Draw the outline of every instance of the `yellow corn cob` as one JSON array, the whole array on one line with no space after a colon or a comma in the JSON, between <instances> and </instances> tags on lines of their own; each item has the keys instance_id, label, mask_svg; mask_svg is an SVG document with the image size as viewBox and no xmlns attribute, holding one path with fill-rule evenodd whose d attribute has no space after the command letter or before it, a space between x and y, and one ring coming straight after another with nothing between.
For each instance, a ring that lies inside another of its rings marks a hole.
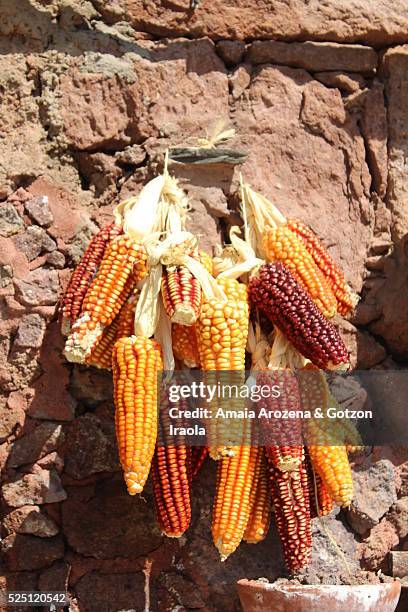
<instances>
[{"instance_id":1,"label":"yellow corn cob","mask_svg":"<svg viewBox=\"0 0 408 612\"><path fill-rule=\"evenodd\" d=\"M279 261L285 265L303 288L307 290L313 300L324 315L328 317L332 317L336 314L337 308L337 301L325 278L313 259L312 255L308 252L305 245L300 237L299 237L285 225L275 228L267 228L263 235L263 246L267 255L268 261L274 262Z\"/></svg>"},{"instance_id":2,"label":"yellow corn cob","mask_svg":"<svg viewBox=\"0 0 408 612\"><path fill-rule=\"evenodd\" d=\"M246 287L234 280L221 279L220 283L227 296L227 302L214 298L204 301L198 321L196 325L197 339L201 368L207 372L207 384L216 384L221 382L223 378L222 372L236 372L233 382L230 374L224 376L224 382L237 385L244 383L245 357L245 350L248 332L249 318ZM217 459L232 452L230 446L237 446L240 440L242 424L242 419L220 419L212 418L207 421L207 430L209 453L212 458ZM213 417L219 408L231 410L239 410L244 407L241 398L234 399L216 399L209 407L213 412Z\"/></svg>"},{"instance_id":3,"label":"yellow corn cob","mask_svg":"<svg viewBox=\"0 0 408 612\"><path fill-rule=\"evenodd\" d=\"M195 326L189 326L174 324L172 327L172 340L174 356L185 364L189 368L199 367L200 362L197 343L197 339Z\"/></svg>"},{"instance_id":4,"label":"yellow corn cob","mask_svg":"<svg viewBox=\"0 0 408 612\"><path fill-rule=\"evenodd\" d=\"M313 418L308 420L305 429L305 437L307 444L307 448L313 467L322 480L330 497L340 506L348 507L352 501L353 489L352 476L346 446L341 444L342 438L342 426L325 418ZM303 410L308 410L313 415L316 408L320 408L325 416L330 400L330 394L323 373L319 370L310 368L308 372L299 373L299 384Z\"/></svg>"},{"instance_id":5,"label":"yellow corn cob","mask_svg":"<svg viewBox=\"0 0 408 612\"><path fill-rule=\"evenodd\" d=\"M213 508L212 531L213 541L219 552L223 561L236 550L242 539L249 519L251 509L250 504L251 494L258 454L262 451L261 447L252 447L248 444L234 449L234 455L230 457L223 457L218 461L216 491Z\"/></svg>"},{"instance_id":6,"label":"yellow corn cob","mask_svg":"<svg viewBox=\"0 0 408 612\"><path fill-rule=\"evenodd\" d=\"M110 242L106 250L96 276L90 286L84 300L81 314L73 326L65 347L65 355L68 360L74 362L84 363L106 328L113 322L138 281L146 275L146 254L143 247L123 234Z\"/></svg>"},{"instance_id":7,"label":"yellow corn cob","mask_svg":"<svg viewBox=\"0 0 408 612\"><path fill-rule=\"evenodd\" d=\"M86 360L87 364L95 366L102 369L111 369L112 365L112 355L113 347L117 340L121 338L131 336L134 332L134 318L136 305L139 294L137 289L123 306L117 317L110 326L105 329L99 342L94 347Z\"/></svg>"},{"instance_id":8,"label":"yellow corn cob","mask_svg":"<svg viewBox=\"0 0 408 612\"><path fill-rule=\"evenodd\" d=\"M124 476L128 491L132 495L142 491L148 476L155 448L157 433L157 400L158 374L162 367L160 347L155 341L144 337L132 336L118 340L114 347L112 362L114 389L116 434L118 443L120 461L124 472Z\"/></svg>"},{"instance_id":9,"label":"yellow corn cob","mask_svg":"<svg viewBox=\"0 0 408 612\"><path fill-rule=\"evenodd\" d=\"M217 284L222 288L228 299L240 301L247 302L248 296L248 290L246 285L237 281L237 280L224 277L217 277Z\"/></svg>"},{"instance_id":10,"label":"yellow corn cob","mask_svg":"<svg viewBox=\"0 0 408 612\"><path fill-rule=\"evenodd\" d=\"M212 276L213 274L213 260L211 256L209 254L202 250L200 250L199 253L199 260L200 262L206 269Z\"/></svg>"},{"instance_id":11,"label":"yellow corn cob","mask_svg":"<svg viewBox=\"0 0 408 612\"><path fill-rule=\"evenodd\" d=\"M248 543L257 543L265 539L269 528L271 509L271 501L266 459L263 448L260 448L257 458L257 462L255 468L254 481L250 498L250 514L243 538Z\"/></svg>"}]
</instances>

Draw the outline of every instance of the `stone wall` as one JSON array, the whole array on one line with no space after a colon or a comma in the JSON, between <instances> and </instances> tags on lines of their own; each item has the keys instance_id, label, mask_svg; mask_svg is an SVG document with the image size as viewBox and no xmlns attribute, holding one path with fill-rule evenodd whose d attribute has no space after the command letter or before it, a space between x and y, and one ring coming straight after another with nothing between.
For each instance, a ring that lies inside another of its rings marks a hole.
<instances>
[{"instance_id":1,"label":"stone wall","mask_svg":"<svg viewBox=\"0 0 408 612\"><path fill-rule=\"evenodd\" d=\"M193 523L186 536L177 541L163 539L154 521L150 487L139 500L126 496L115 448L110 376L99 371L67 364L60 355L63 344L56 320L57 300L91 235L108 219L114 203L137 190L162 167L163 151L170 145L193 142L219 118L228 119L237 131L233 145L250 153L241 170L245 178L288 213L302 218L320 235L362 299L354 317L341 324L356 367L403 368L408 358L408 132L408 17L404 1L379 0L304 1L202 0L194 11L187 0L162 1L0 0L0 108L0 285L2 318L0 332L0 464L3 471L3 589L64 589L68 584L74 610L142 610L149 590L152 610L201 609L226 611L239 609L234 584L239 577L279 577L284 571L275 531L259 546L242 545L226 564L219 563L209 529L215 465L208 463L195 486ZM356 503L347 516L337 514L326 522L353 568L387 569L386 555L390 549L407 547L408 465L403 450L375 449L355 467ZM190 228L200 234L201 246L210 252L238 219L238 170L173 167L192 200ZM315 556L306 580L336 580L345 567L317 522L315 529Z\"/></svg>"}]
</instances>

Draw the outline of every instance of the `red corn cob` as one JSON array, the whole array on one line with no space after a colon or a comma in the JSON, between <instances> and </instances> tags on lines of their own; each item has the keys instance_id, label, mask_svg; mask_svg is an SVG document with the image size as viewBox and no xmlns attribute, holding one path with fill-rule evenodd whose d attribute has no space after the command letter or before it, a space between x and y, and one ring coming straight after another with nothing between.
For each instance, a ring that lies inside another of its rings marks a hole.
<instances>
[{"instance_id":1,"label":"red corn cob","mask_svg":"<svg viewBox=\"0 0 408 612\"><path fill-rule=\"evenodd\" d=\"M202 297L201 287L199 282L185 266L166 266L163 272L162 281L162 293L164 306L169 317L172 322L187 325L192 325L197 319L200 312Z\"/></svg>"},{"instance_id":2,"label":"red corn cob","mask_svg":"<svg viewBox=\"0 0 408 612\"><path fill-rule=\"evenodd\" d=\"M302 430L300 418L282 419L272 416L277 412L301 410L300 392L295 374L290 370L269 370L259 372L257 376L257 385L271 389L279 387L280 396L275 396L271 393L254 404L259 413L269 415L260 417L260 425L269 466L272 499L275 510L275 519L280 537L286 564L290 571L296 571L306 566L310 559L311 551L311 532L309 494L304 459L304 449L302 445Z\"/></svg>"},{"instance_id":3,"label":"red corn cob","mask_svg":"<svg viewBox=\"0 0 408 612\"><path fill-rule=\"evenodd\" d=\"M259 420L262 441L265 446L265 450L269 460L273 466L285 471L299 467L303 457L302 434L302 427L300 418L290 418L286 419L275 418L272 413L270 417L261 416ZM291 370L268 370L259 372L257 376L257 384L265 389L269 388L272 393L273 386L279 389L280 396L274 397L271 392L269 397L261 398L259 402L254 402L254 409L262 414L280 411L283 415L284 411L295 412L301 410L301 401L297 378Z\"/></svg>"},{"instance_id":4,"label":"red corn cob","mask_svg":"<svg viewBox=\"0 0 408 612\"><path fill-rule=\"evenodd\" d=\"M322 314L307 293L303 290L283 264L279 262L272 264L264 264L259 271L259 276L251 279L249 286L252 303L265 313L268 317L286 336L298 351L320 368L336 369L340 367L345 368L348 364L348 352L336 328Z\"/></svg>"},{"instance_id":5,"label":"red corn cob","mask_svg":"<svg viewBox=\"0 0 408 612\"><path fill-rule=\"evenodd\" d=\"M192 452L192 460L191 458L192 466L192 478L194 479L198 474L208 454L208 448L204 446L195 446L191 448Z\"/></svg>"},{"instance_id":6,"label":"red corn cob","mask_svg":"<svg viewBox=\"0 0 408 612\"><path fill-rule=\"evenodd\" d=\"M179 537L188 529L191 519L191 475L187 472L191 458L191 447L173 445L157 447L152 465L153 487L157 519L163 533L169 537Z\"/></svg>"},{"instance_id":7,"label":"red corn cob","mask_svg":"<svg viewBox=\"0 0 408 612\"><path fill-rule=\"evenodd\" d=\"M281 471L270 462L269 467L272 499L276 524L280 538L286 564L290 572L299 571L309 563L311 556L311 526L309 494L305 472L306 468L304 460L298 467L290 471Z\"/></svg>"},{"instance_id":8,"label":"red corn cob","mask_svg":"<svg viewBox=\"0 0 408 612\"><path fill-rule=\"evenodd\" d=\"M70 328L77 319L81 311L83 301L90 285L104 256L105 250L109 242L122 233L122 228L112 223L103 227L94 235L74 272L71 277L61 303L62 327L62 332L65 334L69 333Z\"/></svg>"},{"instance_id":9,"label":"red corn cob","mask_svg":"<svg viewBox=\"0 0 408 612\"><path fill-rule=\"evenodd\" d=\"M163 393L160 409L160 432L152 465L153 488L157 519L163 533L169 537L180 537L187 529L190 523L191 515L192 450L179 435L175 443L171 441L169 434L170 421L168 399L165 392ZM188 401L182 398L178 402L178 410L188 409Z\"/></svg>"}]
</instances>

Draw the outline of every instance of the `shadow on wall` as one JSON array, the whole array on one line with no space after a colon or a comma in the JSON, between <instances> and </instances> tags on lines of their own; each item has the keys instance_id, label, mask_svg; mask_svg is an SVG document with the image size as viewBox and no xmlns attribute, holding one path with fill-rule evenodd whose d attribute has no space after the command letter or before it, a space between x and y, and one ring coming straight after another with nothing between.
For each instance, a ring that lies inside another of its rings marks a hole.
<instances>
[{"instance_id":1,"label":"shadow on wall","mask_svg":"<svg viewBox=\"0 0 408 612\"><path fill-rule=\"evenodd\" d=\"M105 52L118 56L128 53L134 53L143 57L149 56L146 50L113 30L109 33L96 29L92 29L92 25L85 12L78 11L73 5L61 7L57 18L59 22L54 24L51 13L37 9L29 0L19 0L12 2L5 0L0 0L0 5L2 9L2 23L0 29L5 35L10 37L7 44L0 45L0 53L10 53L10 45L17 52L38 52L54 50L76 56L80 55L85 51ZM93 23L104 23L97 20ZM96 10L93 16L97 15Z\"/></svg>"},{"instance_id":2,"label":"shadow on wall","mask_svg":"<svg viewBox=\"0 0 408 612\"><path fill-rule=\"evenodd\" d=\"M90 19L72 5L60 7L57 24L53 22L52 15L48 12L39 10L28 0L21 0L11 3L6 0L0 0L0 5L4 4L2 15L3 24L0 28L0 32L9 37L7 43L0 44L0 54L9 54L11 47L14 52L29 53L38 53L46 51L58 51L78 58L85 52L105 53L118 57L131 53L154 62L174 60L185 57L184 47L194 48L194 52L188 53L187 64L187 71L202 75L214 70L214 62L208 59L208 50L213 48L213 43L206 39L193 41L168 42L165 49L155 48L149 50L137 43L119 27L102 22L99 13ZM224 63L219 59L219 70L225 71ZM193 11L185 11L193 16Z\"/></svg>"},{"instance_id":3,"label":"shadow on wall","mask_svg":"<svg viewBox=\"0 0 408 612\"><path fill-rule=\"evenodd\" d=\"M394 244L390 235L375 235L370 254L366 263L367 273L361 293L362 299L352 320L353 324L368 330L379 346L383 348L383 360L379 351L370 367L387 368L404 368L408 361L408 234ZM357 363L370 364L369 346L357 338Z\"/></svg>"}]
</instances>

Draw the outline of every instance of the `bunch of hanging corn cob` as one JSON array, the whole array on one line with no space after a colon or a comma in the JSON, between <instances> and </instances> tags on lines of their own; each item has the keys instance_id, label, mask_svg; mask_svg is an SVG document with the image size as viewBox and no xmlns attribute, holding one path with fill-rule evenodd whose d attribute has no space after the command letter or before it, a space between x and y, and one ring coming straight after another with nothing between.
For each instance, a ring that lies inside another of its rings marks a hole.
<instances>
[{"instance_id":1,"label":"bunch of hanging corn cob","mask_svg":"<svg viewBox=\"0 0 408 612\"><path fill-rule=\"evenodd\" d=\"M168 537L179 537L188 529L191 518L192 482L208 454L218 462L212 528L213 540L224 561L242 542L256 543L264 539L268 533L272 505L287 567L295 572L309 563L311 552L311 518L329 513L335 503L345 507L351 502L352 484L346 446L359 443L352 426L340 427L343 444L333 444L339 431L328 431L314 420L308 429L305 448L299 422L290 422L285 430L277 420L260 420L260 435L247 419L234 430L232 445L225 443L233 425L208 421L207 447L191 447L182 439L175 444L164 437L168 427L166 384L157 382L160 370L174 368L173 354L183 367L201 369L210 381L222 380L221 373L233 371L244 381L246 350L252 343L252 366L258 384L280 384L286 391L277 401L271 398L264 402L266 408L328 406L332 401L322 370L348 367L348 352L335 326L326 317L349 312L355 302L342 274L312 231L297 220L287 220L273 205L246 185L241 188L249 223L248 249L253 252L250 266L240 260L240 253L232 245L225 250L225 257L217 260L198 250L195 238L183 235L187 203L176 182L165 173L147 184L138 196L119 205L115 211L115 222L98 231L72 276L61 305L62 331L68 335L64 355L70 361L112 370L114 385L115 421L120 460L129 494L141 493L151 470L158 525ZM271 355L267 329L256 341L251 337L250 308L253 316L268 322L275 331ZM254 251L267 262L259 264ZM244 273L246 282L237 280ZM298 355L294 363L288 356Z\"/></svg>"}]
</instances>

